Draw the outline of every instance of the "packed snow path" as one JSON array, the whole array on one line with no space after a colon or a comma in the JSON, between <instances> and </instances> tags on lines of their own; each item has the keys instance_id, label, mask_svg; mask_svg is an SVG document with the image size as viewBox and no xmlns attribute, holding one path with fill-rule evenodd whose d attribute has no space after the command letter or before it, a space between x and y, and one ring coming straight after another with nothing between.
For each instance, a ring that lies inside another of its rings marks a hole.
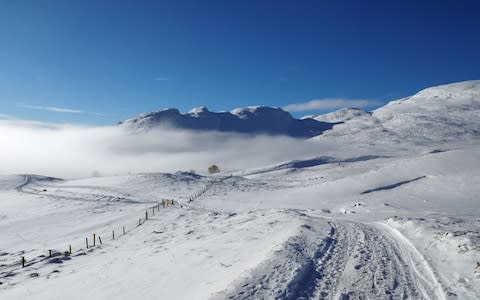
<instances>
[{"instance_id":1,"label":"packed snow path","mask_svg":"<svg viewBox=\"0 0 480 300\"><path fill-rule=\"evenodd\" d=\"M325 220L321 218L312 218L312 223L303 225L301 234L289 240L281 251L278 251L276 257L261 265L248 277L238 283L236 288L217 298L240 299L400 299L446 299L443 291L431 269L415 248L403 238L392 234L381 225L346 221L327 220L330 229L326 237L318 232L325 226Z\"/></svg>"}]
</instances>

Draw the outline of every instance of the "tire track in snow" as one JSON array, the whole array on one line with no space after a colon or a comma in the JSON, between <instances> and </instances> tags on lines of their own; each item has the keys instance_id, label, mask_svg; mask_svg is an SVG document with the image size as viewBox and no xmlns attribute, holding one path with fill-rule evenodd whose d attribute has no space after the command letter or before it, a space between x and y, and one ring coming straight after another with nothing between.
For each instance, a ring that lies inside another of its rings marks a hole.
<instances>
[{"instance_id":1,"label":"tire track in snow","mask_svg":"<svg viewBox=\"0 0 480 300\"><path fill-rule=\"evenodd\" d=\"M418 251L414 247L397 236L376 225L346 221L328 220L312 217L300 229L298 234L292 238L268 260L253 270L245 277L234 283L234 287L221 294L216 298L233 299L445 299L444 294L434 274ZM330 229L325 231L326 224Z\"/></svg>"},{"instance_id":2,"label":"tire track in snow","mask_svg":"<svg viewBox=\"0 0 480 300\"><path fill-rule=\"evenodd\" d=\"M416 273L419 280L419 285L423 292L430 295L435 299L445 299L447 298L440 282L437 278L433 269L432 269L427 261L414 245L399 231L384 223L378 223L381 227L383 229L390 233L393 238L398 242L399 247L402 251L404 255L408 256L408 261L412 270Z\"/></svg>"}]
</instances>

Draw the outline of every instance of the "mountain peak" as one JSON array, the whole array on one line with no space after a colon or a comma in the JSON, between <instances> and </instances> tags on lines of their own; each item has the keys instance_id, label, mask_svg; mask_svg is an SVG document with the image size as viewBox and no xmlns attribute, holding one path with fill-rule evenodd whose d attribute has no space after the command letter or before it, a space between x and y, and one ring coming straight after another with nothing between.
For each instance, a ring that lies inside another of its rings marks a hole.
<instances>
[{"instance_id":1,"label":"mountain peak","mask_svg":"<svg viewBox=\"0 0 480 300\"><path fill-rule=\"evenodd\" d=\"M161 110L154 112L141 114L133 118L120 123L121 127L138 130L146 130L158 127L164 127L191 130L206 130L226 132L233 132L253 134L285 135L295 137L309 138L318 135L327 130L332 128L332 124L314 120L301 120L293 118L289 113L280 108L264 106L251 106L243 108L237 108L229 112L211 112L205 107L194 108L187 113L182 114L176 109L171 109Z\"/></svg>"},{"instance_id":2,"label":"mountain peak","mask_svg":"<svg viewBox=\"0 0 480 300\"><path fill-rule=\"evenodd\" d=\"M193 109L189 111L189 115L190 114L196 115L204 113L208 113L209 111L206 106L201 106L199 107L193 108Z\"/></svg>"}]
</instances>

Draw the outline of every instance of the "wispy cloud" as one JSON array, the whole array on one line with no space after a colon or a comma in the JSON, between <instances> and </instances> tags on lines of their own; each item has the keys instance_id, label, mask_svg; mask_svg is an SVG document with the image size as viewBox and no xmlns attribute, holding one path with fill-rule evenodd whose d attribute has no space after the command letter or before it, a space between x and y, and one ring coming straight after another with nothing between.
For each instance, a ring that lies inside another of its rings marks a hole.
<instances>
[{"instance_id":1,"label":"wispy cloud","mask_svg":"<svg viewBox=\"0 0 480 300\"><path fill-rule=\"evenodd\" d=\"M10 119L8 120L12 119L14 119L16 118L10 115L0 113L0 119Z\"/></svg>"},{"instance_id":2,"label":"wispy cloud","mask_svg":"<svg viewBox=\"0 0 480 300\"><path fill-rule=\"evenodd\" d=\"M40 110L55 112L60 113L86 113L85 111L76 109L66 108L51 106L44 106L32 105L21 103L17 104L21 107L29 109Z\"/></svg>"},{"instance_id":3,"label":"wispy cloud","mask_svg":"<svg viewBox=\"0 0 480 300\"><path fill-rule=\"evenodd\" d=\"M166 77L157 77L152 80L159 81L167 81L170 79Z\"/></svg>"},{"instance_id":4,"label":"wispy cloud","mask_svg":"<svg viewBox=\"0 0 480 300\"><path fill-rule=\"evenodd\" d=\"M306 102L289 104L284 107L285 110L293 112L297 112L317 110L328 109L337 109L347 107L365 107L371 105L377 105L381 103L380 101L371 99L358 99L336 98L327 98L323 99L316 99Z\"/></svg>"},{"instance_id":5,"label":"wispy cloud","mask_svg":"<svg viewBox=\"0 0 480 300\"><path fill-rule=\"evenodd\" d=\"M82 110L62 107L50 106L33 105L22 103L17 103L18 106L23 108L36 110L40 110L53 112L60 113L83 114L98 116L105 117L111 115L107 114L101 113Z\"/></svg>"}]
</instances>

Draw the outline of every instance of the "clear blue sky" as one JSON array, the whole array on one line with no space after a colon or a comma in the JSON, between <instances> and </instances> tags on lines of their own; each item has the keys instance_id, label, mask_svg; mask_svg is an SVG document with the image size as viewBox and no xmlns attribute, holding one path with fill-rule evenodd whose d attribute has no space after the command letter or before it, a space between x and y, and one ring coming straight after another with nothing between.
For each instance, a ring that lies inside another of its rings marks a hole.
<instances>
[{"instance_id":1,"label":"clear blue sky","mask_svg":"<svg viewBox=\"0 0 480 300\"><path fill-rule=\"evenodd\" d=\"M24 119L91 124L111 124L142 112L177 106L182 112L203 104L213 110L230 110L236 107L259 104L283 107L289 104L329 98L378 100L384 102L411 94L423 88L439 84L480 78L480 2L463 0L449 1L247 1L136 1L0 0L0 114ZM328 110L296 112L296 116ZM367 109L375 108L378 104L367 105Z\"/></svg>"}]
</instances>

